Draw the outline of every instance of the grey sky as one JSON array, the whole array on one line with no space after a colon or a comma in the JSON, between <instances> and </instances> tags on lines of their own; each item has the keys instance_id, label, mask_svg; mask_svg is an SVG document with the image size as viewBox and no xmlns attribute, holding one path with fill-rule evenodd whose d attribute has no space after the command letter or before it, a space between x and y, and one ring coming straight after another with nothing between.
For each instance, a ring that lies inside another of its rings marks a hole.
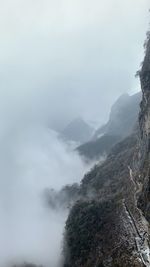
<instances>
[{"instance_id":1,"label":"grey sky","mask_svg":"<svg viewBox=\"0 0 150 267\"><path fill-rule=\"evenodd\" d=\"M88 119L103 122L107 117L110 106L120 94L127 91L132 92L137 90L138 83L133 76L138 68L143 56L143 42L145 38L145 33L148 27L148 16L149 0L128 0L124 1L116 0L52 0L0 0L0 34L1 38L0 47L0 90L1 106L8 110L15 109L16 111L24 108L30 110L30 114L35 114L37 111L39 116L47 114L50 120L59 118L59 120L65 117L69 119L75 116L81 115Z\"/></svg>"}]
</instances>

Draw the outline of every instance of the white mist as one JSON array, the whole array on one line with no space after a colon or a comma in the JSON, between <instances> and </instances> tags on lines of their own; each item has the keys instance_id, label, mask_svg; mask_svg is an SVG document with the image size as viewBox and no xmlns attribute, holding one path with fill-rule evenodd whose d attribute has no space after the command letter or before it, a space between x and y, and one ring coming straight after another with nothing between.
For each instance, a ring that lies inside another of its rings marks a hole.
<instances>
[{"instance_id":1,"label":"white mist","mask_svg":"<svg viewBox=\"0 0 150 267\"><path fill-rule=\"evenodd\" d=\"M58 139L55 133L48 129L47 125L37 120L31 122L16 119L15 123L7 121L6 126L1 129L0 148L0 238L0 266L7 266L14 263L31 262L37 264L41 264L45 266L58 267L61 259L62 238L65 222L67 215L67 211L53 211L44 206L41 195L46 187L51 188L58 189L66 184L78 181L83 177L85 167L79 156L72 152L62 143Z\"/></svg>"}]
</instances>

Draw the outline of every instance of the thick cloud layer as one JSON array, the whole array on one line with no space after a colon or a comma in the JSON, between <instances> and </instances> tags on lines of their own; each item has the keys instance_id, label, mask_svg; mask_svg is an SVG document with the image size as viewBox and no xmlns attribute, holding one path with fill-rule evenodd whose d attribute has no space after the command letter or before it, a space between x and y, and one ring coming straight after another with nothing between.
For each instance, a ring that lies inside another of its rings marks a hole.
<instances>
[{"instance_id":1,"label":"thick cloud layer","mask_svg":"<svg viewBox=\"0 0 150 267\"><path fill-rule=\"evenodd\" d=\"M148 16L149 0L129 0L125 1L115 0L98 1L84 0L61 1L57 0L31 0L1 0L0 19L0 33L1 37L0 52L0 90L5 90L11 98L15 95L21 95L23 100L29 94L33 101L39 101L42 94L45 109L49 111L49 122L55 124L57 120L60 124L74 117L81 115L89 120L102 122L106 119L110 106L118 96L120 94L126 91L133 91L137 90L138 85L134 75L138 68L143 56L143 50L142 45L148 25Z\"/></svg>"}]
</instances>

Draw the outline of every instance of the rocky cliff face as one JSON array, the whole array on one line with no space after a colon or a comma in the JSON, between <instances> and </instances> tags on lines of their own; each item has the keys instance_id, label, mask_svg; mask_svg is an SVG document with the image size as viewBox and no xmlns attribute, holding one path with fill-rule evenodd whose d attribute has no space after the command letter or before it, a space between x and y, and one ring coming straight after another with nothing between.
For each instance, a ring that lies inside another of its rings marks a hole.
<instances>
[{"instance_id":1,"label":"rocky cliff face","mask_svg":"<svg viewBox=\"0 0 150 267\"><path fill-rule=\"evenodd\" d=\"M141 86L143 94L143 98L141 104L141 110L139 118L141 132L140 147L140 165L141 179L143 186L142 194L141 195L138 203L148 221L150 222L150 39L147 44L147 49L145 59L143 65L143 66L140 72Z\"/></svg>"},{"instance_id":2,"label":"rocky cliff face","mask_svg":"<svg viewBox=\"0 0 150 267\"><path fill-rule=\"evenodd\" d=\"M141 105L141 110L139 118L139 130L115 146L106 160L101 166L95 166L92 171L85 176L82 181L80 187L80 198L72 208L66 224L64 244L64 254L65 258L64 267L127 267L131 266L136 267L150 266L149 232L150 214L150 40L147 45L147 50L142 69L140 74L143 97Z\"/></svg>"}]
</instances>

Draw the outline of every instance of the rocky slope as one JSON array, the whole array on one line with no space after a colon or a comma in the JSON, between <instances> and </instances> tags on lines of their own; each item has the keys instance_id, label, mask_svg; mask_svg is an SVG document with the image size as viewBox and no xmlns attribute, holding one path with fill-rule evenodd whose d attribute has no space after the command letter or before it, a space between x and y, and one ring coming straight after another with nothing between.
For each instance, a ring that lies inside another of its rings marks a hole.
<instances>
[{"instance_id":1,"label":"rocky slope","mask_svg":"<svg viewBox=\"0 0 150 267\"><path fill-rule=\"evenodd\" d=\"M97 165L83 179L80 186L80 199L75 203L70 212L66 225L64 243L64 267L139 267L150 266L149 232L150 214L150 134L150 41L148 41L145 59L140 74L141 84L143 96L141 105L141 109L139 119L139 128L130 136L116 145L112 150L106 160L101 166Z\"/></svg>"}]
</instances>

